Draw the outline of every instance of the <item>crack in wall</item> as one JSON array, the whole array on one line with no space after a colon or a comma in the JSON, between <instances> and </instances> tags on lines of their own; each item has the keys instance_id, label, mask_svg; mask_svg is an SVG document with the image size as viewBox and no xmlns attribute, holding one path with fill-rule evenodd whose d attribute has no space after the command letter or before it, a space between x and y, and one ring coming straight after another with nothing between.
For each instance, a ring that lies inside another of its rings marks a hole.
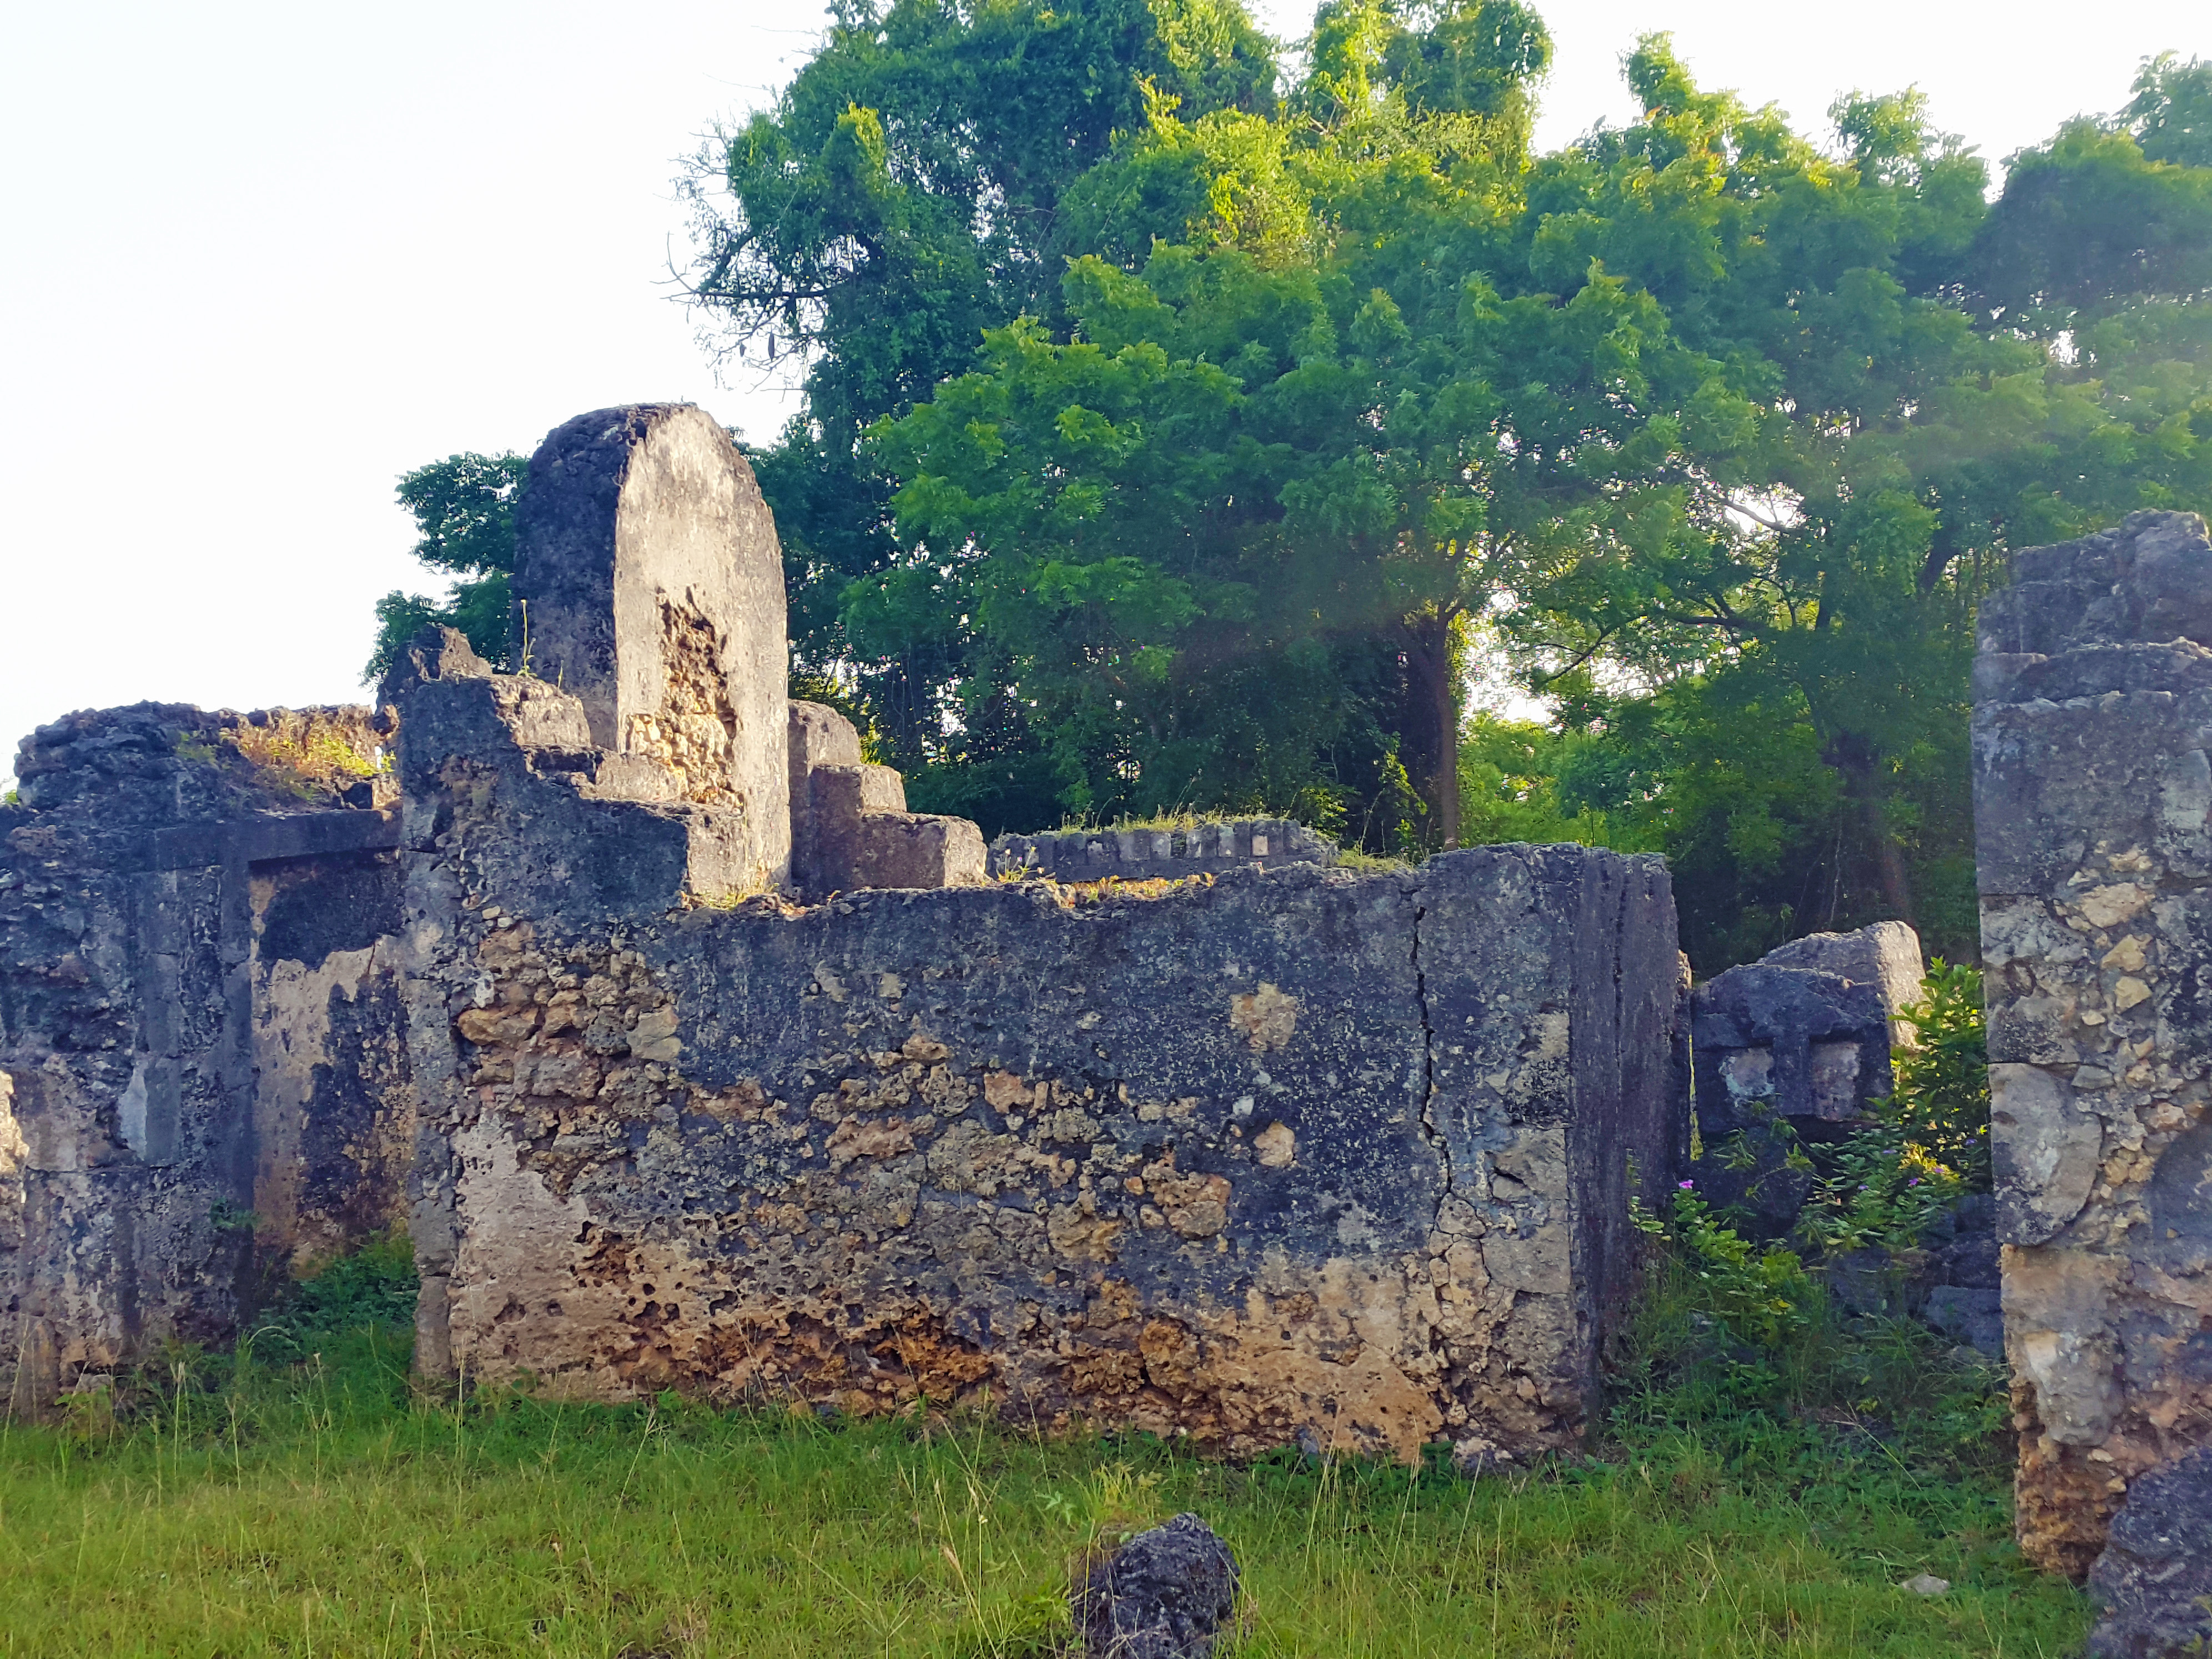
<instances>
[{"instance_id":1,"label":"crack in wall","mask_svg":"<svg viewBox=\"0 0 2212 1659\"><path fill-rule=\"evenodd\" d=\"M1409 885L1407 896L1413 907L1410 957L1421 1036L1420 1121L1423 1133L1439 1164L1440 1179L1427 1230L1431 1244L1446 1221L1445 1207L1455 1194L1455 1173L1450 1137L1437 1121L1436 1035L1425 967L1422 959L1422 928L1428 909L1420 901L1424 884L1417 875ZM1449 1380L1454 1370L1450 1340L1440 1320L1431 1321L1426 1332L1428 1350L1442 1368L1439 1376ZM1455 1443L1466 1425L1463 1421L1447 1431ZM1449 1396L1458 1396L1461 1391L1446 1380L1443 1390Z\"/></svg>"},{"instance_id":2,"label":"crack in wall","mask_svg":"<svg viewBox=\"0 0 2212 1659\"><path fill-rule=\"evenodd\" d=\"M1408 897L1413 905L1410 957L1421 1030L1420 1121L1424 1133L1441 1162L1442 1174L1435 1210L1431 1218L1431 1231L1437 1231L1443 1220L1443 1206L1455 1191L1455 1174L1449 1137L1436 1122L1435 1035L1424 967L1421 957L1421 927L1427 911L1419 901L1422 884L1417 875L1409 886Z\"/></svg>"},{"instance_id":3,"label":"crack in wall","mask_svg":"<svg viewBox=\"0 0 2212 1659\"><path fill-rule=\"evenodd\" d=\"M416 825L408 890L447 915L444 957L415 965L443 984L409 1005L442 1082L421 1178L422 1362L428 1376L526 1365L551 1386L592 1397L773 1384L854 1411L892 1409L919 1384L884 1349L902 1322L928 1321L970 1373L953 1382L1051 1416L1125 1422L1243 1454L1293 1439L1411 1457L1438 1437L1484 1461L1568 1447L1583 1431L1592 1333L1571 1307L1568 1235L1583 1198L1562 1156L1575 886L1563 873L1606 855L1498 849L1376 878L1303 871L1237 875L1163 905L1112 906L1084 922L1008 888L653 919L581 905L518 844L574 852L615 806L565 802L526 757L465 762L473 744L507 757L472 684L435 692L412 693L404 765ZM1298 1109L1257 1137L1225 1095L1261 1048ZM1065 959L1078 943L1102 980L1041 1008L1026 964ZM1618 949L1623 915L1596 917L1574 950ZM969 940L961 985L942 979L946 933ZM831 960L843 975L811 1003L799 976ZM1172 1115L1190 1157L1158 1157L1157 1125ZM1224 1022L1214 960L1236 963ZM1344 963L1316 958L1313 939L1350 950ZM1594 984L1593 1031L1604 1041L1604 990ZM1009 1040L1025 1054L1018 1075L1000 1064Z\"/></svg>"}]
</instances>

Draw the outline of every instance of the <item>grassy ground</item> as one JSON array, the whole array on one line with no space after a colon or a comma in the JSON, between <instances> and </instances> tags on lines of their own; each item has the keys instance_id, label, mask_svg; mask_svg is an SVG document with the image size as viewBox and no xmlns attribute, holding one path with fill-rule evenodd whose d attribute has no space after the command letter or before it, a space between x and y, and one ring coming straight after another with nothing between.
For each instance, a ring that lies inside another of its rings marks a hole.
<instances>
[{"instance_id":1,"label":"grassy ground","mask_svg":"<svg viewBox=\"0 0 2212 1659\"><path fill-rule=\"evenodd\" d=\"M1042 1441L966 1419L835 1424L776 1407L718 1412L675 1401L611 1410L481 1394L462 1407L411 1394L399 1334L344 1323L367 1315L351 1291L332 1310L266 1333L241 1356L173 1355L52 1425L0 1428L0 1655L281 1655L1015 1656L1059 1652L1068 1565L1091 1546L1185 1508L1200 1511L1230 1539L1244 1566L1248 1612L1236 1659L1279 1656L2060 1656L2078 1648L2088 1616L2075 1591L2024 1570L2011 1546L2002 1468L1959 1444L1976 1426L1923 1412L1917 1434L1747 1407L1725 1366L1689 1386L1632 1378L1603 1458L1505 1480L1286 1458L1238 1468L1206 1463L1151 1442ZM1954 1581L1950 1595L1925 1600L1895 1587L1923 1570ZM1907 1340L1892 1361L1926 1360Z\"/></svg>"}]
</instances>

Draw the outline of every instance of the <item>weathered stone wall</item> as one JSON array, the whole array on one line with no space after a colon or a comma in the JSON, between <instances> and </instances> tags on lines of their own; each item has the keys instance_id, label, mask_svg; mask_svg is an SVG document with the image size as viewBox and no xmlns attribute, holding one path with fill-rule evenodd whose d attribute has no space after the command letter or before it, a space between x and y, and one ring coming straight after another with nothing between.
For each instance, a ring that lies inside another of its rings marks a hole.
<instances>
[{"instance_id":1,"label":"weathered stone wall","mask_svg":"<svg viewBox=\"0 0 2212 1659\"><path fill-rule=\"evenodd\" d=\"M1475 1456L1572 1443L1595 1383L1596 1353L1633 1277L1627 1182L1672 1173L1675 927L1663 866L1578 848L1482 849L1367 877L1301 865L1182 884L1162 897L1070 908L1042 884L858 893L805 909L766 896L724 908L691 879L684 843L702 828L674 807L590 799L558 756L551 689L473 675L416 684L400 703L413 1070L424 1102L420 1356L424 1365L608 1399L676 1386L726 1397L761 1391L877 1412L915 1398L989 1398L1024 1419L1130 1424L1239 1451L1299 1441L1407 1454L1442 1436ZM617 872L595 849L629 848Z\"/></svg>"},{"instance_id":2,"label":"weathered stone wall","mask_svg":"<svg viewBox=\"0 0 2212 1659\"><path fill-rule=\"evenodd\" d=\"M2021 1444L2017 1521L2024 1549L2038 1564L2080 1576L2100 1550L2110 1516L2136 1476L2212 1437L2212 1128L2205 1121L2208 1068L2212 1070L2212 550L2196 516L2142 512L2112 532L2016 556L2014 585L1982 605L1973 733L1978 852L2007 1340Z\"/></svg>"},{"instance_id":3,"label":"weathered stone wall","mask_svg":"<svg viewBox=\"0 0 2212 1659\"><path fill-rule=\"evenodd\" d=\"M122 1363L167 1336L215 1340L228 1334L270 1278L301 1259L344 1249L400 1218L414 1133L398 1006L396 813L377 808L372 754L380 738L365 710L275 711L246 716L146 704L58 721L25 741L18 764L22 805L0 809L0 1390L15 1406L38 1405L84 1370Z\"/></svg>"},{"instance_id":4,"label":"weathered stone wall","mask_svg":"<svg viewBox=\"0 0 2212 1659\"><path fill-rule=\"evenodd\" d=\"M407 1180L416 1152L415 1097L406 1063L399 922L400 871L391 845L397 826L371 831L374 844L356 850L252 860L246 866L252 937L250 992L252 1017L253 1213L263 1259L270 1266L304 1270L408 1222Z\"/></svg>"},{"instance_id":5,"label":"weathered stone wall","mask_svg":"<svg viewBox=\"0 0 2212 1659\"><path fill-rule=\"evenodd\" d=\"M230 715L151 706L63 721L26 745L22 807L0 813L0 1264L12 1399L34 1402L167 1334L221 1338L280 1270L357 1243L404 1211L422 1278L416 1362L430 1376L534 1376L555 1392L614 1398L675 1385L711 1395L782 1394L866 1413L928 1396L982 1399L1037 1422L1137 1425L1237 1451L1293 1443L1411 1454L1439 1437L1479 1461L1571 1444L1583 1430L1602 1344L1633 1284L1632 1182L1655 1193L1682 1155L1683 1066L1673 903L1662 864L1577 848L1494 848L1368 874L1325 867L1326 843L1273 820L1115 861L1158 880L1114 896L1063 882L990 882L974 824L905 811L902 786L835 711L784 696L779 554L744 463L696 410L604 410L558 428L533 461L516 584L523 675L496 674L448 629L412 641L368 710ZM370 763L396 731L398 788ZM1051 869L1082 879L1087 843Z\"/></svg>"},{"instance_id":6,"label":"weathered stone wall","mask_svg":"<svg viewBox=\"0 0 2212 1659\"><path fill-rule=\"evenodd\" d=\"M908 812L902 778L893 768L864 762L860 738L851 721L829 707L794 699L788 704L788 757L792 823L791 894L816 901L839 891L868 888L930 888L978 884L987 878L987 853L979 829L967 819Z\"/></svg>"},{"instance_id":7,"label":"weathered stone wall","mask_svg":"<svg viewBox=\"0 0 2212 1659\"><path fill-rule=\"evenodd\" d=\"M1923 966L1917 934L1903 922L1885 921L1848 933L1818 933L1793 940L1754 963L1730 969L1695 988L1691 997L1695 1111L1703 1153L1695 1170L1699 1189L1714 1203L1744 1210L1753 1230L1772 1236L1788 1231L1812 1187L1812 1174L1788 1162L1795 1142L1837 1140L1866 1122L1869 1103L1890 1093L1892 1042L1911 1036L1901 1011L1920 1000Z\"/></svg>"},{"instance_id":8,"label":"weathered stone wall","mask_svg":"<svg viewBox=\"0 0 2212 1659\"><path fill-rule=\"evenodd\" d=\"M1170 878L1258 864L1266 867L1285 863L1334 864L1338 853L1334 842L1305 826L1285 818L1197 823L1177 828L1120 828L1000 836L990 844L990 872L996 876L1034 873L1077 884L1117 877L1125 880Z\"/></svg>"},{"instance_id":9,"label":"weathered stone wall","mask_svg":"<svg viewBox=\"0 0 2212 1659\"><path fill-rule=\"evenodd\" d=\"M746 463L720 426L696 406L635 405L588 412L556 427L533 455L519 513L514 635L531 672L580 699L592 746L652 761L665 769L678 799L725 812L745 884L757 890L787 880L790 852L786 747L787 651L781 557L773 520Z\"/></svg>"}]
</instances>

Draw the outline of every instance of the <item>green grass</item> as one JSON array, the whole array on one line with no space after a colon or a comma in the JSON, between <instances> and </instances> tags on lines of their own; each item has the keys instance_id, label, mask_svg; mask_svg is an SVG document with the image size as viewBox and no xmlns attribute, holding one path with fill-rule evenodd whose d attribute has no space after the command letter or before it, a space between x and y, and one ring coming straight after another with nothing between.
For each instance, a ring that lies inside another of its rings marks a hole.
<instances>
[{"instance_id":1,"label":"green grass","mask_svg":"<svg viewBox=\"0 0 2212 1659\"><path fill-rule=\"evenodd\" d=\"M1375 873L1389 871L1411 870L1415 867L1415 860L1403 856L1370 854L1353 844L1339 848L1336 867L1362 873Z\"/></svg>"},{"instance_id":2,"label":"green grass","mask_svg":"<svg viewBox=\"0 0 2212 1659\"><path fill-rule=\"evenodd\" d=\"M403 1332L404 1255L389 1251L336 1264L234 1356L179 1351L73 1406L59 1425L0 1426L0 1655L882 1656L1042 1656L1063 1650L1066 1574L1086 1551L1184 1508L1204 1514L1236 1547L1248 1595L1233 1659L1310 1656L2051 1656L2077 1650L2088 1615L2075 1591L2025 1570L2011 1545L2004 1474L1967 1373L1946 1374L1910 1333L1830 1346L1822 1384L1920 1389L1909 1425L1768 1407L1776 1383L1761 1362L1697 1360L1695 1340L1662 1344L1630 1375L1602 1455L1504 1480L1283 1455L1243 1467L1209 1463L1148 1439L1042 1438L968 1418L832 1422L771 1403L721 1411L677 1400L606 1409L483 1390L459 1404L410 1389ZM1644 1319L1680 1328L1678 1279L1657 1285ZM1894 1586L1923 1570L1954 1582L1949 1595L1924 1601Z\"/></svg>"},{"instance_id":3,"label":"green grass","mask_svg":"<svg viewBox=\"0 0 2212 1659\"><path fill-rule=\"evenodd\" d=\"M1249 1625L1237 1655L2049 1655L2073 1650L2087 1623L2075 1593L2025 1571L2010 1547L2001 1491L1924 1479L1806 1431L1718 1440L1679 1425L1643 1425L1611 1462L1483 1483L1372 1466L1210 1465L1153 1444L1037 1441L972 1422L827 1423L774 1409L553 1407L510 1395L451 1407L410 1397L396 1341L352 1336L283 1375L174 1372L167 1399L148 1383L137 1420L8 1431L0 1462L0 1651L11 1655L1018 1655L1055 1652L1066 1566L1095 1540L1188 1507L1210 1518L1244 1563ZM1955 1582L1951 1595L1923 1601L1893 1586L1923 1569Z\"/></svg>"}]
</instances>

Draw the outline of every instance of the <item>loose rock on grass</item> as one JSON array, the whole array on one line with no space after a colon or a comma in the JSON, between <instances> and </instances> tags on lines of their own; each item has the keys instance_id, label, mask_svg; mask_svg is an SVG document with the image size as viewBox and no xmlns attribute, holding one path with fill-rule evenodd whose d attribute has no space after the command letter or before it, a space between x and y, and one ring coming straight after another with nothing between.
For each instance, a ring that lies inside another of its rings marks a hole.
<instances>
[{"instance_id":1,"label":"loose rock on grass","mask_svg":"<svg viewBox=\"0 0 2212 1659\"><path fill-rule=\"evenodd\" d=\"M1235 1559L1227 1544L1196 1514L1185 1513L1128 1540L1118 1551L1093 1563L1073 1597L1074 1616L1089 1659L1211 1659L1218 1634L1233 1616L1239 1577Z\"/></svg>"}]
</instances>

